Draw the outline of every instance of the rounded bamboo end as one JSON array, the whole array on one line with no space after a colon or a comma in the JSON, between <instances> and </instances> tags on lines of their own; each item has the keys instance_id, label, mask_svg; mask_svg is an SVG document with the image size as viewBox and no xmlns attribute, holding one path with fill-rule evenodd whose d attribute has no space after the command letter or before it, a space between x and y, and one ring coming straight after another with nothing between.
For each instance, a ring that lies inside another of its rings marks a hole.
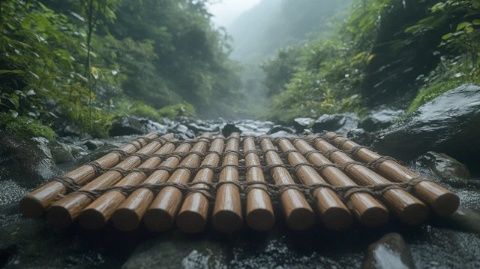
<instances>
[{"instance_id":1,"label":"rounded bamboo end","mask_svg":"<svg viewBox=\"0 0 480 269\"><path fill-rule=\"evenodd\" d=\"M365 210L361 216L359 218L361 224L368 227L376 227L381 226L387 223L389 216L388 210L387 209L383 207L375 206L376 207L371 207Z\"/></svg>"},{"instance_id":2,"label":"rounded bamboo end","mask_svg":"<svg viewBox=\"0 0 480 269\"><path fill-rule=\"evenodd\" d=\"M179 213L176 219L176 223L178 227L182 232L189 233L198 233L203 231L206 225L206 220L204 216L198 212L192 211L190 211L186 210L188 211L183 211Z\"/></svg>"},{"instance_id":3,"label":"rounded bamboo end","mask_svg":"<svg viewBox=\"0 0 480 269\"><path fill-rule=\"evenodd\" d=\"M288 217L287 215L286 223L287 221L287 226L293 230L305 230L310 228L314 225L315 221L315 213L309 208L305 208L301 207L303 208L297 208L291 211L290 215Z\"/></svg>"},{"instance_id":4,"label":"rounded bamboo end","mask_svg":"<svg viewBox=\"0 0 480 269\"><path fill-rule=\"evenodd\" d=\"M161 209L150 209L145 213L144 220L143 218L146 228L151 231L158 232L165 231L171 228L173 224L173 216L172 216L165 211Z\"/></svg>"},{"instance_id":5,"label":"rounded bamboo end","mask_svg":"<svg viewBox=\"0 0 480 269\"><path fill-rule=\"evenodd\" d=\"M428 207L424 204L420 202L416 203L413 203L409 205L406 206L403 210L400 215L400 217L403 221L409 225L418 225L424 222L426 219L428 215Z\"/></svg>"},{"instance_id":6,"label":"rounded bamboo end","mask_svg":"<svg viewBox=\"0 0 480 269\"><path fill-rule=\"evenodd\" d=\"M456 194L449 192L447 192L442 195L441 195L436 199L432 205L433 210L434 209L435 213L439 215L440 216L444 217L452 215L458 208L460 204L460 200L458 196Z\"/></svg>"},{"instance_id":7,"label":"rounded bamboo end","mask_svg":"<svg viewBox=\"0 0 480 269\"><path fill-rule=\"evenodd\" d=\"M31 218L36 218L40 217L45 213L45 209L43 205L39 200L32 196L28 195L27 194L20 202L20 210L22 214L26 217Z\"/></svg>"},{"instance_id":8,"label":"rounded bamboo end","mask_svg":"<svg viewBox=\"0 0 480 269\"><path fill-rule=\"evenodd\" d=\"M90 208L83 211L78 220L81 226L86 229L97 230L95 229L100 229L106 225L107 221L105 217L102 213L95 209L91 208Z\"/></svg>"},{"instance_id":9,"label":"rounded bamboo end","mask_svg":"<svg viewBox=\"0 0 480 269\"><path fill-rule=\"evenodd\" d=\"M351 226L353 219L351 214L348 210L348 209L340 207L331 207L322 214L322 220L327 228L334 230L340 231L345 229Z\"/></svg>"},{"instance_id":10,"label":"rounded bamboo end","mask_svg":"<svg viewBox=\"0 0 480 269\"><path fill-rule=\"evenodd\" d=\"M241 229L243 225L243 220L241 216L241 215L229 210L222 210L216 212L213 217L213 224L216 229L217 230L224 233L231 233L237 231Z\"/></svg>"},{"instance_id":11,"label":"rounded bamboo end","mask_svg":"<svg viewBox=\"0 0 480 269\"><path fill-rule=\"evenodd\" d=\"M267 231L271 229L275 223L275 217L272 211L268 209L262 208L258 208L249 212L246 217L246 221L248 226L253 229L259 231Z\"/></svg>"},{"instance_id":12,"label":"rounded bamboo end","mask_svg":"<svg viewBox=\"0 0 480 269\"><path fill-rule=\"evenodd\" d=\"M139 226L141 219L135 211L129 209L123 208L116 210L112 217L112 221L115 228L121 231L130 231L135 230Z\"/></svg>"},{"instance_id":13,"label":"rounded bamboo end","mask_svg":"<svg viewBox=\"0 0 480 269\"><path fill-rule=\"evenodd\" d=\"M69 226L73 221L73 218L69 211L65 208L61 206L55 206L55 205L51 207L50 208L47 213L47 218L48 222L58 228L65 228Z\"/></svg>"}]
</instances>

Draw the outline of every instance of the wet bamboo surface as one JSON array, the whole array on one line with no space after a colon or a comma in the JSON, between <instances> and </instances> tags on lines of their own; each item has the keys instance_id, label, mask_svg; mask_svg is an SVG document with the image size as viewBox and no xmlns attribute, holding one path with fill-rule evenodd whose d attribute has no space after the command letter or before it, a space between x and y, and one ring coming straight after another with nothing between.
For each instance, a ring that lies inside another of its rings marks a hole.
<instances>
[{"instance_id":1,"label":"wet bamboo surface","mask_svg":"<svg viewBox=\"0 0 480 269\"><path fill-rule=\"evenodd\" d=\"M305 156L311 164L316 166L323 177L331 184L338 187L347 187L358 186L355 182L338 168L328 159L317 151L309 144L305 140L299 139L295 139L293 143L295 144L295 148ZM347 203L362 224L369 227L374 227L382 225L386 223L388 219L388 212L387 208L370 194L366 193L354 193L347 199Z\"/></svg>"},{"instance_id":2,"label":"wet bamboo surface","mask_svg":"<svg viewBox=\"0 0 480 269\"><path fill-rule=\"evenodd\" d=\"M265 185L257 184L252 184L246 191L247 195L246 208L246 221L248 226L254 230L263 231L270 230L273 226L275 222L275 218L271 198L268 193L268 189ZM261 167L260 159L258 155L254 138L248 137L243 140L243 148L245 161L246 177L246 181L251 183L256 182L266 182L263 170Z\"/></svg>"},{"instance_id":3,"label":"wet bamboo surface","mask_svg":"<svg viewBox=\"0 0 480 269\"><path fill-rule=\"evenodd\" d=\"M239 161L239 151L240 135L237 133L232 133L227 140L222 164L223 168L220 172L218 181L222 183L218 186L212 218L213 224L216 229L222 232L229 233L239 230L243 225L242 207L239 187L235 183L239 183L239 173L238 169Z\"/></svg>"},{"instance_id":4,"label":"wet bamboo surface","mask_svg":"<svg viewBox=\"0 0 480 269\"><path fill-rule=\"evenodd\" d=\"M287 188L280 194L280 198L286 221L288 227L294 230L304 230L309 228L314 225L315 219L315 214L301 191L291 188ZM295 181L286 168L270 138L261 138L261 145L264 155L267 164L271 166L271 175L276 185L281 187L287 185L295 184Z\"/></svg>"},{"instance_id":5,"label":"wet bamboo surface","mask_svg":"<svg viewBox=\"0 0 480 269\"><path fill-rule=\"evenodd\" d=\"M374 185L390 184L390 181L361 164L357 163L344 152L340 151L328 142L320 138L316 138L314 141L315 147L330 158L335 163L345 168L342 169L353 178L355 179L358 184L363 186ZM382 196L385 202L397 215L405 223L412 225L416 225L421 223L426 219L428 212L428 207L421 201L403 189L397 188L385 190Z\"/></svg>"},{"instance_id":6,"label":"wet bamboo surface","mask_svg":"<svg viewBox=\"0 0 480 269\"><path fill-rule=\"evenodd\" d=\"M433 182L425 181L419 183L414 186L415 193L418 197L431 206L436 213L441 216L446 216L450 215L458 209L460 201L459 202L459 197L445 188ZM375 166L376 171L393 181L400 182L406 182L419 177L419 174L401 165L394 160L386 159ZM350 151L356 147L358 147L358 149L354 155L361 161L369 163L379 160L382 156L364 147L360 147L357 143L343 137L338 136L332 132L326 133L326 138L333 139L333 143L346 151Z\"/></svg>"},{"instance_id":7,"label":"wet bamboo surface","mask_svg":"<svg viewBox=\"0 0 480 269\"><path fill-rule=\"evenodd\" d=\"M23 215L27 217L39 217L44 214L45 210L61 195L65 194L67 190L67 186L61 182L55 181L51 181L27 194L22 200L20 204L20 209ZM147 144L147 139L154 139L159 136L155 133L150 133L143 138L139 138L119 148L118 151L112 152L94 161L102 168L106 169L110 168L119 163L122 158L122 152L127 153L134 153ZM65 174L64 177L71 181L72 183L80 186L85 184L92 180L97 173L94 167L90 165L84 165ZM169 135L164 138L169 139L173 138L173 135Z\"/></svg>"},{"instance_id":8,"label":"wet bamboo surface","mask_svg":"<svg viewBox=\"0 0 480 269\"><path fill-rule=\"evenodd\" d=\"M100 229L111 223L117 230L130 231L137 229L142 222L148 230L156 232L166 231L176 225L180 231L190 234L199 233L205 230L209 221L218 232L231 233L240 230L246 224L248 228L259 231L269 231L273 226L280 211L288 227L294 230L303 230L313 227L317 217L326 229L339 231L348 229L355 219L363 226L376 227L386 224L390 215L409 225L417 225L425 221L429 212L427 204L440 216L450 215L457 209L459 201L456 195L443 187L425 179L392 159L378 154L334 133L327 133L323 136L299 138L241 137L239 133L234 133L227 138L207 134L191 141L178 141L171 135L150 134L135 140L107 154L93 163L86 164L68 173L62 178L47 183L26 195L20 204L21 212L28 217L40 216L46 211L46 218L54 226L64 228L76 221L85 229ZM273 204L278 200L279 212L275 212Z\"/></svg>"}]
</instances>

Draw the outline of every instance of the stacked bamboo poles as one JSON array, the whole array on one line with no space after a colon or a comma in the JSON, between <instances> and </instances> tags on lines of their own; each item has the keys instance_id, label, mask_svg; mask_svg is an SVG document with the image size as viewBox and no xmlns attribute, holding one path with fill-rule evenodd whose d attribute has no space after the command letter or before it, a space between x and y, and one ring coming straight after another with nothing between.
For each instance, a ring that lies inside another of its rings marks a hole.
<instances>
[{"instance_id":1,"label":"stacked bamboo poles","mask_svg":"<svg viewBox=\"0 0 480 269\"><path fill-rule=\"evenodd\" d=\"M315 147L328 157L335 163L343 167L343 170L353 178L359 184L364 186L377 185L388 185L392 183L385 178L361 164L356 162L343 152L339 150L326 141L320 138L315 138L314 141ZM405 223L412 225L416 225L421 223L426 219L428 212L427 206L421 201L403 189L399 188L390 188L383 192L382 196L386 203L398 216Z\"/></svg>"},{"instance_id":2,"label":"stacked bamboo poles","mask_svg":"<svg viewBox=\"0 0 480 269\"><path fill-rule=\"evenodd\" d=\"M388 219L388 211L385 206L374 198L371 194L360 192L350 195L347 199L347 204L352 210L360 221L360 223L368 227L374 227L382 225L386 223ZM351 187L358 186L356 183L339 169L329 160L317 151L305 141L300 139L295 139L293 143L298 151L302 153L312 164L316 166L322 176L332 185L338 187Z\"/></svg>"},{"instance_id":3,"label":"stacked bamboo poles","mask_svg":"<svg viewBox=\"0 0 480 269\"><path fill-rule=\"evenodd\" d=\"M304 230L312 227L315 221L315 214L303 194L298 190L287 186L296 183L286 168L278 154L277 150L270 139L266 137L261 139L261 145L266 162L270 167L270 173L276 185L281 188L284 187L280 194L280 198L288 227L294 230Z\"/></svg>"},{"instance_id":4,"label":"stacked bamboo poles","mask_svg":"<svg viewBox=\"0 0 480 269\"><path fill-rule=\"evenodd\" d=\"M172 227L176 215L181 205L183 198L182 190L176 186L165 186L157 195L150 205L143 218L146 227L151 231L159 232L160 231L165 231ZM198 168L201 160L206 151L208 143L210 142L208 138L204 136L193 146L192 150L187 157L181 163L170 177L167 182L171 184L187 184L192 176L193 170Z\"/></svg>"},{"instance_id":5,"label":"stacked bamboo poles","mask_svg":"<svg viewBox=\"0 0 480 269\"><path fill-rule=\"evenodd\" d=\"M337 146L346 151L352 151L358 149L351 153L362 161L370 163L382 161L373 166L376 171L394 181L399 182L407 182L419 178L418 174L390 159L385 159L381 160L382 156L364 147L360 146L354 142L343 137L339 137L333 132L326 133L326 138L331 139ZM414 185L414 189L415 195L432 207L435 212L436 213L441 216L447 216L453 214L459 206L460 201L458 196L446 189L433 182L427 181L423 181Z\"/></svg>"},{"instance_id":6,"label":"stacked bamboo poles","mask_svg":"<svg viewBox=\"0 0 480 269\"><path fill-rule=\"evenodd\" d=\"M239 142L240 138L238 133L232 133L229 137L226 144L222 166L223 166L219 176L219 185L216 196L212 219L214 227L220 232L229 233L236 231L242 228L243 224L240 190L238 185L239 179L238 163L239 153Z\"/></svg>"},{"instance_id":7,"label":"stacked bamboo poles","mask_svg":"<svg viewBox=\"0 0 480 269\"><path fill-rule=\"evenodd\" d=\"M156 156L148 159L139 166L137 170L131 172L117 183L113 186L119 189L114 189L103 194L85 208L79 217L79 222L82 227L89 229L99 229L104 227L113 214L115 210L126 198L125 193L121 191L121 188L128 187L133 187L141 183L147 176L143 169L152 169L157 167L161 163L162 159ZM158 150L153 154L158 155L163 155L171 153L175 148L174 143L167 142Z\"/></svg>"},{"instance_id":8,"label":"stacked bamboo poles","mask_svg":"<svg viewBox=\"0 0 480 269\"><path fill-rule=\"evenodd\" d=\"M52 204L47 213L47 218L49 222L58 227L65 227L71 224L79 215L86 206L96 199L92 194L94 192L111 186L120 180L124 176L125 171L137 167L142 161L141 157L136 155L132 155L101 175L82 187L80 190L73 192ZM154 141L141 148L137 153L140 155L151 154L161 147L162 143L158 141Z\"/></svg>"},{"instance_id":9,"label":"stacked bamboo poles","mask_svg":"<svg viewBox=\"0 0 480 269\"><path fill-rule=\"evenodd\" d=\"M249 227L255 230L262 231L266 231L271 229L275 222L275 217L270 196L269 197L267 186L260 184L251 184L246 190L247 197L246 214L246 222ZM251 183L256 182L266 182L264 176L259 157L256 152L255 140L251 137L246 137L243 142L243 147L246 170L246 181Z\"/></svg>"},{"instance_id":10,"label":"stacked bamboo poles","mask_svg":"<svg viewBox=\"0 0 480 269\"><path fill-rule=\"evenodd\" d=\"M312 194L316 202L316 208L318 211L322 221L327 228L334 230L344 230L350 226L352 222L352 217L349 210L335 192L331 188L325 187L320 187L313 190ZM327 183L310 164L301 153L298 152L289 140L284 138L278 140L279 146L283 152L287 154L288 161L295 169L296 176L306 185L327 184Z\"/></svg>"},{"instance_id":11,"label":"stacked bamboo poles","mask_svg":"<svg viewBox=\"0 0 480 269\"><path fill-rule=\"evenodd\" d=\"M219 165L221 156L224 149L224 138L215 138L212 142L209 153L202 162L200 167L204 167L198 171L192 183L195 183L191 187L195 190L188 193L178 214L176 220L177 227L182 231L186 233L198 233L204 230L207 222L209 210L210 189L209 187L213 180L215 174L215 170Z\"/></svg>"},{"instance_id":12,"label":"stacked bamboo poles","mask_svg":"<svg viewBox=\"0 0 480 269\"><path fill-rule=\"evenodd\" d=\"M64 183L57 181L51 181L36 189L25 196L20 203L20 209L24 216L29 217L40 217L53 202L61 195L66 193L70 187ZM123 154L130 154L135 152L147 144L147 140L157 138L159 134L151 133L142 138L140 138L120 147L117 151L114 151L100 158L93 162L101 168L106 169L110 168L117 164L122 160ZM82 166L67 173L63 177L70 185L77 186L81 186L91 181L97 174L97 169L92 165L87 164ZM168 140L173 137L171 134L163 137Z\"/></svg>"},{"instance_id":13,"label":"stacked bamboo poles","mask_svg":"<svg viewBox=\"0 0 480 269\"><path fill-rule=\"evenodd\" d=\"M145 187L149 185L161 184L167 181L172 171L177 168L183 157L185 155L191 150L193 153L197 149L192 149L191 145L187 143L182 143L176 148L171 157L168 158L160 164L159 168L148 177L143 183L146 186L139 188L130 194L118 207L113 214L112 219L113 225L118 229L122 231L131 231L136 229L140 224L143 217L149 206L155 197L155 195L152 189Z\"/></svg>"}]
</instances>

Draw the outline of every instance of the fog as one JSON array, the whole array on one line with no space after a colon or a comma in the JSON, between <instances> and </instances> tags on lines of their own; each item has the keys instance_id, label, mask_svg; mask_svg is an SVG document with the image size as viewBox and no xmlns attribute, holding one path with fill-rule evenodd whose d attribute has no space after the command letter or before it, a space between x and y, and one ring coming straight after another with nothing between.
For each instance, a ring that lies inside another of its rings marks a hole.
<instances>
[{"instance_id":1,"label":"fog","mask_svg":"<svg viewBox=\"0 0 480 269\"><path fill-rule=\"evenodd\" d=\"M244 12L250 9L259 3L262 0L224 0L222 1L216 1L212 2L209 6L209 11L213 16L212 20L215 24L220 27L227 27L237 18Z\"/></svg>"}]
</instances>

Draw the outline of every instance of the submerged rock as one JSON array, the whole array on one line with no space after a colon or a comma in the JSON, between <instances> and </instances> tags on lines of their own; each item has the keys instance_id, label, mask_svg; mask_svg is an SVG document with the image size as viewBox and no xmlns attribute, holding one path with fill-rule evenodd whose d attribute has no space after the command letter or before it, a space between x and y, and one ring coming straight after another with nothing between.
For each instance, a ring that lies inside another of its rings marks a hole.
<instances>
[{"instance_id":1,"label":"submerged rock","mask_svg":"<svg viewBox=\"0 0 480 269\"><path fill-rule=\"evenodd\" d=\"M327 114L323 115L316 120L313 124L312 129L315 133L318 133L326 131L331 131L336 132L340 134L345 135L351 130L357 128L359 124L359 118L355 114L351 113L345 113L343 114Z\"/></svg>"},{"instance_id":2,"label":"submerged rock","mask_svg":"<svg viewBox=\"0 0 480 269\"><path fill-rule=\"evenodd\" d=\"M295 130L289 127L287 127L279 125L275 125L266 133L269 135L275 135L280 136L280 134L292 134L296 133Z\"/></svg>"},{"instance_id":3,"label":"submerged rock","mask_svg":"<svg viewBox=\"0 0 480 269\"><path fill-rule=\"evenodd\" d=\"M403 112L403 110L382 109L376 110L370 112L367 117L362 120L359 126L367 131L375 131L386 128L392 125L395 121Z\"/></svg>"},{"instance_id":4,"label":"submerged rock","mask_svg":"<svg viewBox=\"0 0 480 269\"><path fill-rule=\"evenodd\" d=\"M477 156L480 149L480 127L480 87L473 85L463 85L455 89L449 91L429 102L421 106L415 114L403 122L399 122L388 129L379 134L374 144L375 148L383 153L406 159L410 159L423 153L432 150L439 152L443 152L461 159L469 159L471 157Z\"/></svg>"},{"instance_id":5,"label":"submerged rock","mask_svg":"<svg viewBox=\"0 0 480 269\"><path fill-rule=\"evenodd\" d=\"M404 269L415 268L415 266L411 253L402 236L397 233L389 233L376 242L369 246L367 254L362 265L362 269Z\"/></svg>"},{"instance_id":6,"label":"submerged rock","mask_svg":"<svg viewBox=\"0 0 480 269\"><path fill-rule=\"evenodd\" d=\"M239 127L232 123L228 123L224 125L221 132L222 132L223 136L226 137L230 136L232 133L236 132L240 133L242 132Z\"/></svg>"},{"instance_id":7,"label":"submerged rock","mask_svg":"<svg viewBox=\"0 0 480 269\"><path fill-rule=\"evenodd\" d=\"M446 182L463 180L467 180L471 178L470 172L466 166L457 160L445 154L430 151L416 159L415 163L419 166L427 167L438 177L442 179L442 181Z\"/></svg>"}]
</instances>

